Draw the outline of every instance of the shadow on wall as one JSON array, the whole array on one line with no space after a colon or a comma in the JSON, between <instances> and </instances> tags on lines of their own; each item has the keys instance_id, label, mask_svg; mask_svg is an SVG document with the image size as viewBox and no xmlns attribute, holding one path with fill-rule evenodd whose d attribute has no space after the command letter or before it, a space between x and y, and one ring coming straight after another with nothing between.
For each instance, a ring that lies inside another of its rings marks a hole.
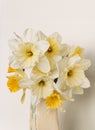
<instances>
[{"instance_id":1,"label":"shadow on wall","mask_svg":"<svg viewBox=\"0 0 95 130\"><path fill-rule=\"evenodd\" d=\"M86 52L88 53L86 57L91 60L92 64L88 71L87 70L86 74L91 83L91 87L85 90L83 95L76 95L75 98L75 102L73 102L66 104L66 108L65 106L66 112L64 113L59 112L59 116L60 124L61 129L59 130L95 130L95 116L92 115L95 115L95 75L94 77L95 73L95 61L94 59L95 55L94 50L92 53L92 51L90 52Z\"/></svg>"}]
</instances>

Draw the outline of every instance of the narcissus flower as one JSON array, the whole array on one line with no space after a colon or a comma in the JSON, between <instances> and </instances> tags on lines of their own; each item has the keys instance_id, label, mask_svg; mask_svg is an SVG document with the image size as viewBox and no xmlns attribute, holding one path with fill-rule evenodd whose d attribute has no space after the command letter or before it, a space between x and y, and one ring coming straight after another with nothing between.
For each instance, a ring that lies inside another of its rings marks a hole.
<instances>
[{"instance_id":1,"label":"narcissus flower","mask_svg":"<svg viewBox=\"0 0 95 130\"><path fill-rule=\"evenodd\" d=\"M33 40L33 37L31 41L31 38L26 41L26 39L22 38L21 39L19 42L18 38L19 40L19 35L18 37L15 33L16 39L13 39L8 42L11 44L9 44L12 51L12 56L10 56L9 61L10 61L10 65L14 68L27 68L31 67L32 68L36 65L38 65L38 68L42 70L43 71L49 71L50 67L48 60L45 56L44 53L48 50L49 46L49 43L46 41L37 41ZM30 34L28 33L31 32L30 36L31 34L31 37L32 37L33 30L32 31L28 30L24 32L26 34L25 37ZM45 64L46 68L44 70L44 66ZM36 38L36 33L35 36Z\"/></svg>"},{"instance_id":2,"label":"narcissus flower","mask_svg":"<svg viewBox=\"0 0 95 130\"><path fill-rule=\"evenodd\" d=\"M53 81L49 78L45 76L43 76L41 77L37 79L36 79L31 88L32 93L38 97L40 98L44 98L44 99L49 95L52 93L53 89Z\"/></svg>"},{"instance_id":3,"label":"narcissus flower","mask_svg":"<svg viewBox=\"0 0 95 130\"><path fill-rule=\"evenodd\" d=\"M28 89L29 89L31 93L32 99L32 104L33 110L37 104L42 100L44 100L48 108L52 109L56 109L59 108L63 111L64 111L63 106L65 101L74 101L73 96L73 94L83 94L85 88L86 88L90 87L90 83L87 77L86 76L85 72L91 64L89 60L85 59L83 55L83 50L84 49L79 46L71 46L67 44L62 44L62 39L60 34L56 32L48 36L46 36L43 32L39 31L36 31L32 29L26 29L22 35L20 36L15 33L14 34L14 38L9 40L9 46L11 50L12 54L9 58L8 79L7 84L8 87L11 92L16 92L23 89L23 93L21 98L21 102L23 103L25 98L27 88Z\"/></svg>"},{"instance_id":4,"label":"narcissus flower","mask_svg":"<svg viewBox=\"0 0 95 130\"><path fill-rule=\"evenodd\" d=\"M61 47L61 55L64 57L71 57L78 56L82 58L83 58L83 48L82 48L79 46L70 46L67 44L62 44Z\"/></svg>"},{"instance_id":5,"label":"narcissus flower","mask_svg":"<svg viewBox=\"0 0 95 130\"><path fill-rule=\"evenodd\" d=\"M38 76L34 77L30 78L32 79L26 78L22 79L20 82L21 89L22 88L27 88L31 89L32 94L37 96L39 98L45 98L49 95L51 94L54 89L53 87L54 83L52 79L51 79L47 76Z\"/></svg>"},{"instance_id":6,"label":"narcissus flower","mask_svg":"<svg viewBox=\"0 0 95 130\"><path fill-rule=\"evenodd\" d=\"M50 66L51 70L54 66L55 64L56 66L56 62L58 62L61 58L61 46L62 38L60 34L56 32L50 35L51 36L46 36L43 32L39 31L38 30L37 36L38 34L38 39L48 41L49 45L49 47L46 52L45 55L46 55L48 59L50 64Z\"/></svg>"},{"instance_id":7,"label":"narcissus flower","mask_svg":"<svg viewBox=\"0 0 95 130\"><path fill-rule=\"evenodd\" d=\"M20 89L19 84L19 82L21 78L15 75L13 76L9 76L8 79L7 85L10 91L12 92L16 92Z\"/></svg>"},{"instance_id":8,"label":"narcissus flower","mask_svg":"<svg viewBox=\"0 0 95 130\"><path fill-rule=\"evenodd\" d=\"M56 92L54 92L46 98L46 104L49 108L54 109L56 109L62 105L62 101L63 102L60 94Z\"/></svg>"},{"instance_id":9,"label":"narcissus flower","mask_svg":"<svg viewBox=\"0 0 95 130\"><path fill-rule=\"evenodd\" d=\"M67 58L60 62L60 68L59 66L60 71L59 82L63 82L62 86L66 85L67 86L72 88L73 87L81 86L81 85L85 83L83 82L87 82L85 84L87 88L90 86L89 82L85 75L84 70L85 72L84 67L85 65L86 67L85 69L89 67L90 66L90 62L89 60L85 60L78 57L71 57L73 58L68 59L70 58ZM61 86L61 83L60 84Z\"/></svg>"}]
</instances>

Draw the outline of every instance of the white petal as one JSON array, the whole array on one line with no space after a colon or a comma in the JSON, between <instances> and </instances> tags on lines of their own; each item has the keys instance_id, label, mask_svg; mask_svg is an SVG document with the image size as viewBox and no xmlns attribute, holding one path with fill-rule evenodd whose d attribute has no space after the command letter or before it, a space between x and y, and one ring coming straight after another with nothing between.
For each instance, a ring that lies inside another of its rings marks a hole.
<instances>
[{"instance_id":1,"label":"white petal","mask_svg":"<svg viewBox=\"0 0 95 130\"><path fill-rule=\"evenodd\" d=\"M55 90L61 94L63 94L58 85L59 84L54 84L54 86L53 86Z\"/></svg>"},{"instance_id":2,"label":"white petal","mask_svg":"<svg viewBox=\"0 0 95 130\"><path fill-rule=\"evenodd\" d=\"M17 50L20 43L19 43L17 39L12 39L7 42L9 42L9 46L12 51L13 51Z\"/></svg>"},{"instance_id":3,"label":"white petal","mask_svg":"<svg viewBox=\"0 0 95 130\"><path fill-rule=\"evenodd\" d=\"M53 56L53 58L55 62L59 62L62 58L61 56Z\"/></svg>"},{"instance_id":4,"label":"white petal","mask_svg":"<svg viewBox=\"0 0 95 130\"><path fill-rule=\"evenodd\" d=\"M26 67L25 72L28 78L32 77L31 76L31 74L32 68L27 68Z\"/></svg>"},{"instance_id":5,"label":"white petal","mask_svg":"<svg viewBox=\"0 0 95 130\"><path fill-rule=\"evenodd\" d=\"M59 68L58 66L60 74L62 73L65 68L67 68L68 64L68 59L67 58L63 60L60 60L59 63Z\"/></svg>"},{"instance_id":6,"label":"white petal","mask_svg":"<svg viewBox=\"0 0 95 130\"><path fill-rule=\"evenodd\" d=\"M19 68L20 69L21 68L18 63L15 59L15 57L13 55L9 57L9 65L13 68L18 69Z\"/></svg>"},{"instance_id":7,"label":"white petal","mask_svg":"<svg viewBox=\"0 0 95 130\"><path fill-rule=\"evenodd\" d=\"M51 35L49 36L56 39L57 39L58 42L61 43L62 39L61 35L59 33L55 32Z\"/></svg>"},{"instance_id":8,"label":"white petal","mask_svg":"<svg viewBox=\"0 0 95 130\"><path fill-rule=\"evenodd\" d=\"M44 54L47 50L48 49L50 44L46 41L42 40L43 41L39 41L34 44L36 45L39 50L40 48L41 53Z\"/></svg>"},{"instance_id":9,"label":"white petal","mask_svg":"<svg viewBox=\"0 0 95 130\"><path fill-rule=\"evenodd\" d=\"M89 88L90 87L90 83L88 79L86 77L80 87L83 88Z\"/></svg>"},{"instance_id":10,"label":"white petal","mask_svg":"<svg viewBox=\"0 0 95 130\"><path fill-rule=\"evenodd\" d=\"M23 34L23 38L25 42L33 42L37 41L37 32L34 30L30 28L29 28L25 30Z\"/></svg>"},{"instance_id":11,"label":"white petal","mask_svg":"<svg viewBox=\"0 0 95 130\"><path fill-rule=\"evenodd\" d=\"M68 95L71 99L73 97L72 88L68 90Z\"/></svg>"},{"instance_id":12,"label":"white petal","mask_svg":"<svg viewBox=\"0 0 95 130\"><path fill-rule=\"evenodd\" d=\"M78 56L73 56L75 57L70 58L69 62L70 66L72 66L76 63L80 61L82 59Z\"/></svg>"},{"instance_id":13,"label":"white petal","mask_svg":"<svg viewBox=\"0 0 95 130\"><path fill-rule=\"evenodd\" d=\"M42 40L46 40L47 38L47 37L43 32L39 31L37 33L38 41Z\"/></svg>"},{"instance_id":14,"label":"white petal","mask_svg":"<svg viewBox=\"0 0 95 130\"><path fill-rule=\"evenodd\" d=\"M61 55L64 57L62 58L67 57L68 57L70 53L70 46L66 44L61 44Z\"/></svg>"},{"instance_id":15,"label":"white petal","mask_svg":"<svg viewBox=\"0 0 95 130\"><path fill-rule=\"evenodd\" d=\"M58 80L56 84L56 86L59 90L60 89L65 85L64 82L62 75L61 78L59 75Z\"/></svg>"},{"instance_id":16,"label":"white petal","mask_svg":"<svg viewBox=\"0 0 95 130\"><path fill-rule=\"evenodd\" d=\"M87 70L90 66L91 64L90 60L84 59L80 61L80 64L83 69L83 70Z\"/></svg>"},{"instance_id":17,"label":"white petal","mask_svg":"<svg viewBox=\"0 0 95 130\"><path fill-rule=\"evenodd\" d=\"M80 95L84 93L84 92L83 88L78 89L80 90L73 89L73 94L79 94Z\"/></svg>"},{"instance_id":18,"label":"white petal","mask_svg":"<svg viewBox=\"0 0 95 130\"><path fill-rule=\"evenodd\" d=\"M8 41L9 46L12 51L16 50L17 48L18 50L18 45L22 43L23 43L23 42L22 38L15 33L14 33L13 37L10 39Z\"/></svg>"},{"instance_id":19,"label":"white petal","mask_svg":"<svg viewBox=\"0 0 95 130\"><path fill-rule=\"evenodd\" d=\"M30 79L28 79L27 77L25 78L21 80L20 80L19 84L20 88L31 88L31 86L33 83L34 82Z\"/></svg>"},{"instance_id":20,"label":"white petal","mask_svg":"<svg viewBox=\"0 0 95 130\"><path fill-rule=\"evenodd\" d=\"M48 60L44 55L40 60L37 66L39 70L45 73L49 72L50 70L50 65Z\"/></svg>"},{"instance_id":21,"label":"white petal","mask_svg":"<svg viewBox=\"0 0 95 130\"><path fill-rule=\"evenodd\" d=\"M56 69L50 72L52 73L50 75L51 79L54 79L58 78L59 74L57 69Z\"/></svg>"},{"instance_id":22,"label":"white petal","mask_svg":"<svg viewBox=\"0 0 95 130\"><path fill-rule=\"evenodd\" d=\"M21 43L23 41L21 37L14 32L15 39L19 40L17 41Z\"/></svg>"}]
</instances>

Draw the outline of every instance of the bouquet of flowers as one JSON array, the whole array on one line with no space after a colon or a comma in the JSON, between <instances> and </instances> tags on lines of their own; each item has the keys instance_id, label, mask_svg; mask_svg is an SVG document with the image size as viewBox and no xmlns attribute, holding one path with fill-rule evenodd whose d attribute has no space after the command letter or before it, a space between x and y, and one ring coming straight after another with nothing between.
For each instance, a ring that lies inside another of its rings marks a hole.
<instances>
[{"instance_id":1,"label":"bouquet of flowers","mask_svg":"<svg viewBox=\"0 0 95 130\"><path fill-rule=\"evenodd\" d=\"M83 54L83 50L84 49L79 46L71 46L62 42L62 38L59 33L56 32L49 36L46 36L43 32L39 31L36 31L32 29L26 29L22 35L23 36L20 36L15 33L14 32L14 37L9 40L9 46L12 52L10 57L9 58L8 78L7 85L10 91L13 92L17 92L23 89L23 93L21 98L21 102L24 102L24 99L26 94L26 90L29 89L31 92L33 100L32 100L35 106L43 99L44 100L47 107L47 108L52 109L62 108L64 111L63 106L65 101L73 101L73 94L83 94L85 88L86 88L90 87L90 83L88 79L85 74L85 72L89 67L91 65L90 60L86 59L85 58Z\"/></svg>"}]
</instances>

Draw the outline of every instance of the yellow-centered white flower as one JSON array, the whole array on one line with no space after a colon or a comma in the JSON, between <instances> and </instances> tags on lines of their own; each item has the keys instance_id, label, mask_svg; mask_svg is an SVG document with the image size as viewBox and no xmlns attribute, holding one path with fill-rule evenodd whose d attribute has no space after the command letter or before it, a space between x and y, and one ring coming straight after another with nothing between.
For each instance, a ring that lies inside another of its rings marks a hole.
<instances>
[{"instance_id":1,"label":"yellow-centered white flower","mask_svg":"<svg viewBox=\"0 0 95 130\"><path fill-rule=\"evenodd\" d=\"M25 78L20 81L19 84L22 88L27 88L31 89L31 93L35 96L37 96L39 98L45 98L52 93L54 88L53 89L54 83L54 81L47 76L33 76L33 78L29 79L30 78Z\"/></svg>"},{"instance_id":2,"label":"yellow-centered white flower","mask_svg":"<svg viewBox=\"0 0 95 130\"><path fill-rule=\"evenodd\" d=\"M58 61L59 62L61 59L61 48L62 38L60 34L56 32L55 32L49 36L46 36L43 32L39 31L37 33L38 40L43 40L48 41L49 45L49 47L46 52L45 54L47 57L49 61L51 69L52 70Z\"/></svg>"},{"instance_id":3,"label":"yellow-centered white flower","mask_svg":"<svg viewBox=\"0 0 95 130\"><path fill-rule=\"evenodd\" d=\"M78 56L74 56L76 57L68 58L63 59L65 60L60 61L59 70L59 76L60 74L58 82L58 86L68 89L68 87L71 88L78 87L78 86L82 88L86 88L90 87L90 85L89 81L86 77L84 71L87 70L90 65L90 61L85 59L82 59Z\"/></svg>"},{"instance_id":4,"label":"yellow-centered white flower","mask_svg":"<svg viewBox=\"0 0 95 130\"><path fill-rule=\"evenodd\" d=\"M29 29L25 30L25 31L23 35L25 36L21 38L16 34L15 35L16 38L9 41L10 43L9 45L12 51L12 56L10 56L9 61L10 61L10 65L14 68L27 68L31 67L32 69L36 64L40 70L44 72L48 72L50 70L50 66L48 60L44 54L48 49L49 47L49 43L46 41L42 40L38 41L37 37L37 33L34 33L32 29Z\"/></svg>"},{"instance_id":5,"label":"yellow-centered white flower","mask_svg":"<svg viewBox=\"0 0 95 130\"><path fill-rule=\"evenodd\" d=\"M78 56L82 58L83 58L83 48L82 48L79 46L71 46L67 44L62 44L61 47L61 54L63 58L65 57L69 57Z\"/></svg>"},{"instance_id":6,"label":"yellow-centered white flower","mask_svg":"<svg viewBox=\"0 0 95 130\"><path fill-rule=\"evenodd\" d=\"M39 77L39 78L35 80L34 84L32 85L31 90L33 94L40 98L44 98L44 99L48 96L53 92L53 88L54 84L53 79L52 81L49 77L45 76L42 76L44 77Z\"/></svg>"}]
</instances>

